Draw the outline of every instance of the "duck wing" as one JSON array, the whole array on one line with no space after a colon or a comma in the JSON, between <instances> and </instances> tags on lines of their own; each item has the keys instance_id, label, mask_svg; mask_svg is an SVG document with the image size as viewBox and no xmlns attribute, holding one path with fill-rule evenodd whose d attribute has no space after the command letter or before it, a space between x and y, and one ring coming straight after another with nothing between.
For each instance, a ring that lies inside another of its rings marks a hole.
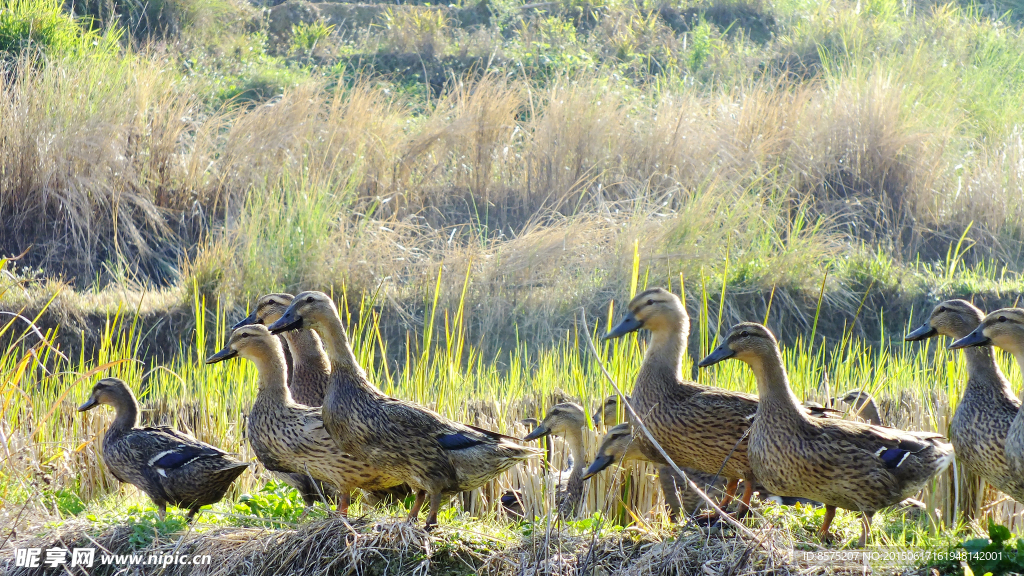
<instances>
[{"instance_id":1,"label":"duck wing","mask_svg":"<svg viewBox=\"0 0 1024 576\"><path fill-rule=\"evenodd\" d=\"M891 471L896 471L913 456L925 456L931 449L948 447L943 436L935 433L912 433L893 428L882 427L858 422L841 420L819 420L820 424L825 430L825 434L833 438L837 447L858 450L871 453L883 467Z\"/></svg>"}]
</instances>

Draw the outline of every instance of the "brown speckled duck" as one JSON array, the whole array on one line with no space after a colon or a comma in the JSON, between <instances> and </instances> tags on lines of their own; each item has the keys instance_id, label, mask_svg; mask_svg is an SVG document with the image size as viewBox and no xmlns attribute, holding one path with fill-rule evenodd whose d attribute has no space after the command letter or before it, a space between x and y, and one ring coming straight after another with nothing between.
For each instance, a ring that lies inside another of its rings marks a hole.
<instances>
[{"instance_id":1,"label":"brown speckled duck","mask_svg":"<svg viewBox=\"0 0 1024 576\"><path fill-rule=\"evenodd\" d=\"M330 375L330 366L319 338L312 330L298 330L283 334L287 347L285 358L287 362L288 387L293 400L299 404L316 407L322 405L323 397ZM279 318L294 297L290 293L271 293L258 298L250 315L233 326L233 330L249 325L257 324L268 326ZM325 484L306 474L271 471L274 475L295 488L309 507L324 496L331 502L340 502L340 497L331 484Z\"/></svg>"},{"instance_id":2,"label":"brown speckled duck","mask_svg":"<svg viewBox=\"0 0 1024 576\"><path fill-rule=\"evenodd\" d=\"M1013 355L1024 374L1024 308L1004 308L987 315L978 327L968 335L954 342L949 348L956 349L967 349L992 345L1000 347ZM1020 482L1024 477L1024 409L1018 411L1006 434L1005 454L1010 474ZM1003 489L1017 501L1024 502L1020 492L1015 494Z\"/></svg>"},{"instance_id":3,"label":"brown speckled duck","mask_svg":"<svg viewBox=\"0 0 1024 576\"><path fill-rule=\"evenodd\" d=\"M623 319L604 338L616 338L641 329L651 331L651 338L631 396L632 405L654 437L677 466L689 468L712 474L720 473L729 482L720 508L729 503L740 479L752 480L754 476L747 457L747 440L744 435L757 408L757 396L698 384L682 378L682 356L686 346L689 330L689 319L685 309L678 297L663 289L657 288L644 291L633 298ZM747 482L738 514L743 514L748 509L754 482ZM648 460L657 462L661 456L645 443L640 446Z\"/></svg>"},{"instance_id":4,"label":"brown speckled duck","mask_svg":"<svg viewBox=\"0 0 1024 576\"><path fill-rule=\"evenodd\" d=\"M1006 456L1007 435L1022 403L1014 395L1007 380L996 363L993 351L989 343L962 348L968 371L968 378L961 401L957 406L950 425L950 439L954 447L958 461L962 463L971 471L1016 500L1024 502L1024 476L1012 472L1008 466ZM957 299L943 302L935 307L926 323L906 336L906 340L916 341L942 335L956 340L967 337L983 322L984 313L969 302Z\"/></svg>"},{"instance_id":5,"label":"brown speckled duck","mask_svg":"<svg viewBox=\"0 0 1024 576\"><path fill-rule=\"evenodd\" d=\"M188 520L192 519L202 506L211 505L221 500L232 483L250 465L234 458L226 452L170 427L138 427L139 405L133 393L123 381L116 378L105 378L96 383L88 400L78 407L79 412L90 410L101 404L112 406L116 413L115 419L104 435L103 444L103 460L112 473L120 482L132 484L146 493L159 508L160 519L165 518L167 504L188 510Z\"/></svg>"},{"instance_id":6,"label":"brown speckled duck","mask_svg":"<svg viewBox=\"0 0 1024 576\"><path fill-rule=\"evenodd\" d=\"M584 484L582 476L584 464L586 460L586 452L583 440L583 429L587 427L586 416L582 408L575 403L567 402L553 406L542 421L523 440L532 441L552 434L564 437L569 447L571 455L571 470L567 477L562 478L556 500L559 516L572 518L577 511L582 497ZM554 474L563 475L562 471Z\"/></svg>"},{"instance_id":7,"label":"brown speckled duck","mask_svg":"<svg viewBox=\"0 0 1024 576\"><path fill-rule=\"evenodd\" d=\"M612 465L635 460L650 461L641 448L642 440L634 437L633 430L629 423L621 423L610 428L600 443L594 460L583 475L581 479L586 480ZM686 486L682 479L660 458L652 462L658 465L659 482L665 498L671 521L678 521L681 511L692 514L704 505L704 501ZM714 474L707 474L693 469L683 469L688 477L708 494L720 493L725 488L725 479L720 477L716 479ZM656 452L648 448L647 453Z\"/></svg>"},{"instance_id":8,"label":"brown speckled duck","mask_svg":"<svg viewBox=\"0 0 1024 576\"><path fill-rule=\"evenodd\" d=\"M825 540L837 507L862 512L863 518L860 546L866 545L872 516L878 510L898 503L918 492L932 477L946 468L953 459L953 448L941 435L927 432L909 432L846 420L810 417L791 391L779 348L773 334L759 323L742 323L735 326L717 348L698 364L707 367L729 358L735 358L749 364L756 378L760 401L751 429L747 453L757 479L775 495L809 498L826 504L826 513L820 533Z\"/></svg>"},{"instance_id":9,"label":"brown speckled duck","mask_svg":"<svg viewBox=\"0 0 1024 576\"><path fill-rule=\"evenodd\" d=\"M477 488L521 461L537 455L535 450L517 444L508 436L455 422L414 403L388 397L369 382L351 350L346 332L333 301L324 293L310 291L297 295L282 317L269 328L274 333L305 328L316 330L324 342L331 365L331 380L324 400L323 415L325 428L341 449L366 462L371 462L386 474L404 480L418 493L410 514L411 521L417 517L426 496L430 495L430 508L426 524L428 528L436 527L438 510L443 496Z\"/></svg>"},{"instance_id":10,"label":"brown speckled duck","mask_svg":"<svg viewBox=\"0 0 1024 576\"><path fill-rule=\"evenodd\" d=\"M282 333L292 358L292 362L288 372L288 386L292 398L296 403L314 407L322 405L324 397L330 378L330 363L319 337L313 330L301 329ZM262 296L258 299L250 315L233 326L233 330L248 325L257 324L268 326L279 320L293 299L293 295L284 293L273 293Z\"/></svg>"},{"instance_id":11,"label":"brown speckled duck","mask_svg":"<svg viewBox=\"0 0 1024 576\"><path fill-rule=\"evenodd\" d=\"M286 384L286 369L282 347L279 340L263 325L255 324L235 329L224 349L206 360L207 365L239 356L254 363L259 371L257 396L248 417L248 439L257 457L269 471L312 476L316 480L333 485L340 495L338 510L341 514L347 514L352 490L359 488L369 491L384 490L400 485L402 481L389 476L373 466L341 451L325 430L320 409L295 403Z\"/></svg>"}]
</instances>

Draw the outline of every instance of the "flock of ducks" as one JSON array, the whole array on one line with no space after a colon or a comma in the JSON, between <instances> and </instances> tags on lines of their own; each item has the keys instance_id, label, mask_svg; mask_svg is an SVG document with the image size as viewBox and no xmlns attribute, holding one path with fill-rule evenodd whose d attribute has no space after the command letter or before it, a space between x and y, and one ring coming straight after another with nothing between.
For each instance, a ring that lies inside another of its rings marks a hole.
<instances>
[{"instance_id":1,"label":"flock of ducks","mask_svg":"<svg viewBox=\"0 0 1024 576\"><path fill-rule=\"evenodd\" d=\"M765 326L751 322L735 325L715 350L697 364L703 368L731 359L746 362L757 380L757 396L699 384L683 378L682 365L690 321L681 300L669 291L652 288L633 298L623 319L604 338L619 338L642 329L652 336L630 397L610 397L592 420L610 426L588 467L582 433L588 418L582 406L569 402L556 404L523 440L454 421L415 403L387 396L370 381L354 355L335 303L323 292L263 295L250 316L235 325L225 348L205 361L210 364L243 357L258 368L258 392L248 418L247 437L260 463L299 491L308 505L319 500L335 503L339 514L347 514L352 490L361 489L371 501L416 494L408 519L417 519L423 505L428 502L427 529L436 525L439 506L452 495L478 488L506 470L542 453L521 443L553 434L564 437L571 453L571 468L556 499L558 516L571 516L578 510L585 481L612 465L634 459L655 463L672 519L695 512L700 504L675 467L708 492L723 493L719 507L725 509L743 483L735 516L743 516L755 491L768 492L778 499L804 499L825 505L826 513L819 535L826 542L837 507L861 513L864 525L858 545L865 546L874 512L912 497L957 457L968 469L1011 497L1024 503L1024 411L994 359L992 345L1010 351L1024 368L1024 309L1002 309L987 315L965 300L950 300L935 307L928 321L905 337L912 341L941 336L954 339L950 349L963 349L970 376L950 427L948 441L939 434L883 427L871 396L856 391L843 398L864 421L837 418L834 410L802 404L792 392L776 338ZM170 427L139 427L139 406L130 388L117 378L99 380L79 412L107 403L117 413L103 440L103 460L117 479L143 489L165 515L167 504L189 510L189 519L203 506L219 501L232 483L250 464ZM628 422L616 422L623 399L628 405ZM286 357L279 335L289 344ZM651 435L639 433L641 421Z\"/></svg>"}]
</instances>

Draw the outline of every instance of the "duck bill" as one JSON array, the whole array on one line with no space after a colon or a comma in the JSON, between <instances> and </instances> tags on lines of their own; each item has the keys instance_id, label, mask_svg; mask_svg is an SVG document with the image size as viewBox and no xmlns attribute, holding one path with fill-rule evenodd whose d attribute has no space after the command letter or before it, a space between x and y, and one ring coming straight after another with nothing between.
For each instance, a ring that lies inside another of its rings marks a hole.
<instances>
[{"instance_id":1,"label":"duck bill","mask_svg":"<svg viewBox=\"0 0 1024 576\"><path fill-rule=\"evenodd\" d=\"M87 401L80 405L77 409L78 412L82 412L90 410L95 407L99 404L97 400L93 397L90 397Z\"/></svg>"},{"instance_id":2,"label":"duck bill","mask_svg":"<svg viewBox=\"0 0 1024 576\"><path fill-rule=\"evenodd\" d=\"M601 338L602 340L606 340L620 337L632 332L639 330L642 326L643 322L639 320L630 312L611 330Z\"/></svg>"},{"instance_id":3,"label":"duck bill","mask_svg":"<svg viewBox=\"0 0 1024 576\"><path fill-rule=\"evenodd\" d=\"M603 455L598 455L582 476L582 480L586 480L602 471L611 465L614 460L611 455L601 454Z\"/></svg>"},{"instance_id":4,"label":"duck bill","mask_svg":"<svg viewBox=\"0 0 1024 576\"><path fill-rule=\"evenodd\" d=\"M981 327L979 328L963 338L955 341L949 345L948 349L953 350L969 347L976 347L990 345L991 343L991 339L985 336Z\"/></svg>"},{"instance_id":5,"label":"duck bill","mask_svg":"<svg viewBox=\"0 0 1024 576\"><path fill-rule=\"evenodd\" d=\"M289 308L284 315L268 327L268 330L273 334L278 334L289 331L301 329L303 326L303 318Z\"/></svg>"},{"instance_id":6,"label":"duck bill","mask_svg":"<svg viewBox=\"0 0 1024 576\"><path fill-rule=\"evenodd\" d=\"M205 364L214 364L237 356L238 352L230 348L230 346L225 346L222 350L211 356L205 360Z\"/></svg>"},{"instance_id":7,"label":"duck bill","mask_svg":"<svg viewBox=\"0 0 1024 576\"><path fill-rule=\"evenodd\" d=\"M921 341L933 337L937 335L937 331L935 328L931 327L929 323L925 323L925 324L916 329L905 336L905 341Z\"/></svg>"},{"instance_id":8,"label":"duck bill","mask_svg":"<svg viewBox=\"0 0 1024 576\"><path fill-rule=\"evenodd\" d=\"M251 314L234 325L232 326L232 330L235 330L239 328L257 323L257 318L254 310Z\"/></svg>"},{"instance_id":9,"label":"duck bill","mask_svg":"<svg viewBox=\"0 0 1024 576\"><path fill-rule=\"evenodd\" d=\"M542 424L529 433L523 440L528 441L536 440L543 437L548 436L552 431Z\"/></svg>"},{"instance_id":10,"label":"duck bill","mask_svg":"<svg viewBox=\"0 0 1024 576\"><path fill-rule=\"evenodd\" d=\"M734 356L735 352L725 344L722 344L715 349L712 353L707 356L698 363L698 367L705 368L711 366Z\"/></svg>"}]
</instances>

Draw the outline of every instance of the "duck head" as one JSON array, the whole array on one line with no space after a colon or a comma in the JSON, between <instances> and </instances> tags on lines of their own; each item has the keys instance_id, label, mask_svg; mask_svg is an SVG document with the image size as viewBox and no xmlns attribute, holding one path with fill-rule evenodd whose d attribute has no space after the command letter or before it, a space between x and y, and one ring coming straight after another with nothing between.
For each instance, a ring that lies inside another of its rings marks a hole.
<instances>
[{"instance_id":1,"label":"duck head","mask_svg":"<svg viewBox=\"0 0 1024 576\"><path fill-rule=\"evenodd\" d=\"M213 364L239 356L251 360L261 360L272 355L283 355L281 345L277 338L270 333L266 326L259 324L252 324L235 329L232 333L226 346L220 351L205 360L205 364Z\"/></svg>"},{"instance_id":2,"label":"duck head","mask_svg":"<svg viewBox=\"0 0 1024 576\"><path fill-rule=\"evenodd\" d=\"M554 406L549 410L543 421L523 439L527 441L532 441L552 434L565 436L571 433L579 433L581 429L586 427L586 416L583 408L574 403L562 403Z\"/></svg>"},{"instance_id":3,"label":"duck head","mask_svg":"<svg viewBox=\"0 0 1024 576\"><path fill-rule=\"evenodd\" d=\"M237 323L232 328L233 331L244 326L255 324L261 324L265 326L269 326L278 320L284 313L293 300L293 295L285 293L273 293L262 296L258 299L250 315Z\"/></svg>"},{"instance_id":4,"label":"duck head","mask_svg":"<svg viewBox=\"0 0 1024 576\"><path fill-rule=\"evenodd\" d=\"M966 336L955 341L950 345L948 349L957 349L975 346L995 345L1011 353L1020 360L1024 357L1024 309L1018 308L1005 308L994 312L985 317L979 326Z\"/></svg>"},{"instance_id":5,"label":"duck head","mask_svg":"<svg viewBox=\"0 0 1024 576\"><path fill-rule=\"evenodd\" d=\"M689 330L689 320L686 310L679 298L671 292L661 288L655 288L640 293L630 301L627 313L617 325L602 338L604 339L617 338L643 328L654 332L678 330L686 334Z\"/></svg>"},{"instance_id":6,"label":"duck head","mask_svg":"<svg viewBox=\"0 0 1024 576\"><path fill-rule=\"evenodd\" d=\"M307 291L296 295L279 319L272 323L269 327L270 333L275 334L300 329L311 329L316 330L321 327L324 320L331 317L338 317L337 307L328 295L322 292L314 291Z\"/></svg>"},{"instance_id":7,"label":"duck head","mask_svg":"<svg viewBox=\"0 0 1024 576\"><path fill-rule=\"evenodd\" d=\"M984 317L984 313L972 304L964 300L954 299L939 303L933 310L927 322L904 337L906 341L919 341L940 335L955 338L961 338L967 335L979 325Z\"/></svg>"},{"instance_id":8,"label":"duck head","mask_svg":"<svg viewBox=\"0 0 1024 576\"><path fill-rule=\"evenodd\" d=\"M90 410L102 404L110 405L116 408L123 405L134 404L134 396L124 381L117 378L104 378L97 382L94 386L88 399L76 409L81 412Z\"/></svg>"},{"instance_id":9,"label":"duck head","mask_svg":"<svg viewBox=\"0 0 1024 576\"><path fill-rule=\"evenodd\" d=\"M607 426L615 425L618 421L618 416L619 396L615 394L608 396L597 412L595 412L592 418L595 424L599 422Z\"/></svg>"},{"instance_id":10,"label":"duck head","mask_svg":"<svg viewBox=\"0 0 1024 576\"><path fill-rule=\"evenodd\" d=\"M698 367L705 368L711 366L729 358L735 358L750 364L756 363L761 359L778 353L778 344L773 334L765 326L755 323L740 323L733 327L727 336L716 349L698 363Z\"/></svg>"},{"instance_id":11,"label":"duck head","mask_svg":"<svg viewBox=\"0 0 1024 576\"><path fill-rule=\"evenodd\" d=\"M633 442L633 434L631 426L627 423L622 423L611 428L601 441L594 460L582 476L584 480L597 474L613 464L626 460L640 458L638 443Z\"/></svg>"}]
</instances>

